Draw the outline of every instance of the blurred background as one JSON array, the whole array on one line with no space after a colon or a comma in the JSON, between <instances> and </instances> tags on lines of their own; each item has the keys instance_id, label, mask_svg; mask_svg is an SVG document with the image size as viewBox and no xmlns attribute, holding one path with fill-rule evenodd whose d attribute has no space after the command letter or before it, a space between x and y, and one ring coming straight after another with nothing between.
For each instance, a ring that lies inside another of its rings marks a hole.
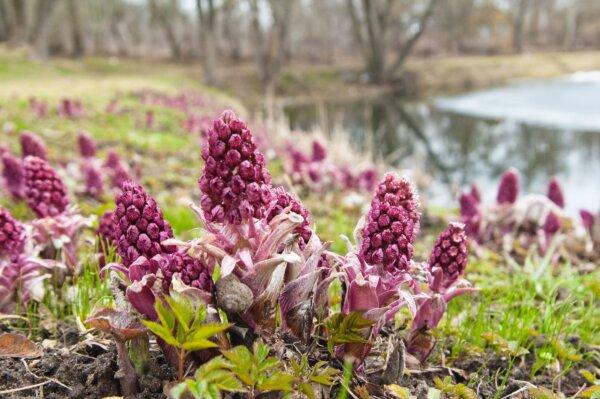
<instances>
[{"instance_id":1,"label":"blurred background","mask_svg":"<svg viewBox=\"0 0 600 399\"><path fill-rule=\"evenodd\" d=\"M600 0L0 0L0 45L6 55L0 59L0 70L15 68L14 53L43 64L51 59L73 59L84 68L98 68L98 59L108 60L104 67L118 67L133 60L140 73L153 66L176 72L238 98L253 114L285 122L292 130L317 130L330 137L343 137L375 160L410 169L417 168L434 177L428 187L433 202L447 205L460 187L476 180L488 193L502 171L511 165L519 168L527 191L542 191L549 178L556 175L566 188L570 209L599 208L600 202ZM8 96L10 86L0 86Z\"/></svg>"}]
</instances>

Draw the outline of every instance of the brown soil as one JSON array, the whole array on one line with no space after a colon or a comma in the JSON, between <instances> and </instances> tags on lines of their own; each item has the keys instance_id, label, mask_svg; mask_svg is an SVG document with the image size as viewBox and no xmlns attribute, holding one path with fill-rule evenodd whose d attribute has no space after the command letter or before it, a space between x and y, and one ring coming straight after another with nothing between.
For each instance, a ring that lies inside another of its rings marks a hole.
<instances>
[{"instance_id":1,"label":"brown soil","mask_svg":"<svg viewBox=\"0 0 600 399\"><path fill-rule=\"evenodd\" d=\"M121 396L119 382L115 377L115 373L118 369L115 346L111 344L107 350L98 345L80 345L72 346L62 344L55 348L44 350L44 355L38 359L0 359L0 391L5 391L21 388L46 382L44 385L29 389L8 393L1 396L9 398L22 398L43 397L48 399L55 398L100 398L114 396ZM152 350L148 373L140 378L140 384L143 391L135 398L164 398L163 385L165 381L173 380L174 376L159 350ZM61 338L65 339L70 334L63 334Z\"/></svg>"}]
</instances>

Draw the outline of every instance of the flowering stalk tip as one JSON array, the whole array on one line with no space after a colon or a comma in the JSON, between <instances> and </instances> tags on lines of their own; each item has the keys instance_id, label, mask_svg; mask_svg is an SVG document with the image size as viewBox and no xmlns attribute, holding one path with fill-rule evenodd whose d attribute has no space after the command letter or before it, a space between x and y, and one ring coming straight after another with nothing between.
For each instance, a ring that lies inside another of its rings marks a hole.
<instances>
[{"instance_id":1,"label":"flowering stalk tip","mask_svg":"<svg viewBox=\"0 0 600 399\"><path fill-rule=\"evenodd\" d=\"M164 218L161 210L154 199L140 186L132 181L126 181L122 186L122 191L115 197L116 208L114 214L114 219L118 226L116 234L117 244L117 251L127 267L139 257L144 256L149 259L158 254L173 252L174 248L161 246L161 242L174 236L170 225Z\"/></svg>"},{"instance_id":2,"label":"flowering stalk tip","mask_svg":"<svg viewBox=\"0 0 600 399\"><path fill-rule=\"evenodd\" d=\"M515 203L519 194L519 178L517 170L513 168L509 168L502 176L499 186L497 196L497 202L500 204L511 204Z\"/></svg>"},{"instance_id":3,"label":"flowering stalk tip","mask_svg":"<svg viewBox=\"0 0 600 399\"><path fill-rule=\"evenodd\" d=\"M362 233L362 240L360 250L360 254L367 263L373 265L382 265L387 271L399 270L406 271L410 268L410 264L413 254L413 244L419 229L420 218L418 198L412 185L409 181L393 173L387 173L379 184L367 215Z\"/></svg>"},{"instance_id":4,"label":"flowering stalk tip","mask_svg":"<svg viewBox=\"0 0 600 399\"><path fill-rule=\"evenodd\" d=\"M205 163L204 169L199 181L199 187L202 193L201 198L201 206L208 221L221 223L225 221L235 224L240 224L243 219L264 217L272 198L270 185L271 177L265 165L264 155L257 150L252 134L244 121L240 119L231 111L224 111L220 117L213 122L213 126L208 133L208 141L202 152L202 157Z\"/></svg>"},{"instance_id":5,"label":"flowering stalk tip","mask_svg":"<svg viewBox=\"0 0 600 399\"><path fill-rule=\"evenodd\" d=\"M39 217L57 216L65 211L69 203L66 187L53 168L44 160L38 157L33 156L29 156L24 159L23 165L25 174L25 194L28 205Z\"/></svg>"}]
</instances>

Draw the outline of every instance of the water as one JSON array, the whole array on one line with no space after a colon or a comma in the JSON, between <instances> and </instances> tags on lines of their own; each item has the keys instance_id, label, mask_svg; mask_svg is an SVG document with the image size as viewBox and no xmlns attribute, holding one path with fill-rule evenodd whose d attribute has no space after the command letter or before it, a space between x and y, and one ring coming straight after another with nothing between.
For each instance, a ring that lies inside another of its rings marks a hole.
<instances>
[{"instance_id":1,"label":"water","mask_svg":"<svg viewBox=\"0 0 600 399\"><path fill-rule=\"evenodd\" d=\"M285 112L292 128L307 129L318 126L328 132L341 128L358 148L366 149L403 169L424 170L434 178L422 194L431 203L443 206L455 205L457 191L475 181L483 188L488 201L494 197L499 176L506 168L513 166L520 170L524 191L545 193L547 181L553 176L557 176L565 190L568 211L572 214L582 208L600 210L600 72L575 74L564 78L544 81L524 82L497 89L476 92L458 96L437 98L425 103L411 103L392 96L349 102L326 102L287 106Z\"/></svg>"}]
</instances>

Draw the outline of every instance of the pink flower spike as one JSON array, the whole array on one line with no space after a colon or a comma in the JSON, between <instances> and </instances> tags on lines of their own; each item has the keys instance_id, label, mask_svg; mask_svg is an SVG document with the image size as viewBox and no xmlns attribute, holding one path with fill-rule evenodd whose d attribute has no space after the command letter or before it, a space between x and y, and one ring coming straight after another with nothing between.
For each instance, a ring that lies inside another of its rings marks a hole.
<instances>
[{"instance_id":1,"label":"pink flower spike","mask_svg":"<svg viewBox=\"0 0 600 399\"><path fill-rule=\"evenodd\" d=\"M257 150L253 136L244 121L240 119L231 111L224 111L219 118L214 121L212 127L208 133L208 140L202 152L202 157L204 161L204 168L198 183L201 193L201 203L206 219L210 222L240 224L245 220L264 217L267 209L272 199L270 186L271 182L271 177L266 167L264 155Z\"/></svg>"},{"instance_id":2,"label":"pink flower spike","mask_svg":"<svg viewBox=\"0 0 600 399\"><path fill-rule=\"evenodd\" d=\"M138 257L143 256L149 259L158 254L175 252L175 248L162 246L161 242L174 236L169 223L165 221L161 210L154 199L140 186L132 181L127 181L122 185L122 190L115 198L116 208L114 214L114 221L118 225L117 234L117 252L121 257L125 266L131 265Z\"/></svg>"},{"instance_id":3,"label":"pink flower spike","mask_svg":"<svg viewBox=\"0 0 600 399\"><path fill-rule=\"evenodd\" d=\"M563 192L562 188L560 184L556 178L552 178L548 184L548 188L547 195L549 199L561 208L564 208L565 204Z\"/></svg>"},{"instance_id":4,"label":"pink flower spike","mask_svg":"<svg viewBox=\"0 0 600 399\"><path fill-rule=\"evenodd\" d=\"M0 208L0 258L5 257L13 258L22 252L25 242L25 230L22 224L13 218L9 211L1 207Z\"/></svg>"},{"instance_id":5,"label":"pink flower spike","mask_svg":"<svg viewBox=\"0 0 600 399\"><path fill-rule=\"evenodd\" d=\"M22 199L25 195L24 176L25 174L21 160L9 153L6 152L2 154L2 163L3 167L2 172L3 181L6 189L13 199Z\"/></svg>"},{"instance_id":6,"label":"pink flower spike","mask_svg":"<svg viewBox=\"0 0 600 399\"><path fill-rule=\"evenodd\" d=\"M410 268L410 264L413 254L413 244L419 229L420 219L418 198L412 185L409 181L393 173L387 173L377 187L375 195L371 203L371 208L367 214L362 232L362 240L360 250L361 257L370 265L381 265L386 271L406 271Z\"/></svg>"},{"instance_id":7,"label":"pink flower spike","mask_svg":"<svg viewBox=\"0 0 600 399\"><path fill-rule=\"evenodd\" d=\"M499 186L497 196L497 204L511 204L515 203L519 194L519 178L517 170L513 168L509 168L502 176Z\"/></svg>"},{"instance_id":8,"label":"pink flower spike","mask_svg":"<svg viewBox=\"0 0 600 399\"><path fill-rule=\"evenodd\" d=\"M587 210L580 210L580 215L582 222L583 225L586 229L591 236L593 231L596 216L591 212Z\"/></svg>"},{"instance_id":9,"label":"pink flower spike","mask_svg":"<svg viewBox=\"0 0 600 399\"><path fill-rule=\"evenodd\" d=\"M458 281L459 277L464 273L468 260L467 237L462 223L451 222L448 226L438 237L435 244L428 263L429 271L433 277L430 283L430 287L434 292L442 293Z\"/></svg>"},{"instance_id":10,"label":"pink flower spike","mask_svg":"<svg viewBox=\"0 0 600 399\"><path fill-rule=\"evenodd\" d=\"M80 132L78 136L78 143L80 155L85 158L90 158L96 156L96 144L90 135L85 132Z\"/></svg>"},{"instance_id":11,"label":"pink flower spike","mask_svg":"<svg viewBox=\"0 0 600 399\"><path fill-rule=\"evenodd\" d=\"M20 141L22 153L22 157L25 158L28 156L35 156L40 158L44 160L48 160L48 156L46 146L43 140L38 136L31 132L23 132L20 137Z\"/></svg>"},{"instance_id":12,"label":"pink flower spike","mask_svg":"<svg viewBox=\"0 0 600 399\"><path fill-rule=\"evenodd\" d=\"M66 187L62 181L46 161L38 157L32 156L27 156L23 163L25 175L25 193L27 202L30 208L41 218L51 216L55 216L65 211L69 203Z\"/></svg>"}]
</instances>

